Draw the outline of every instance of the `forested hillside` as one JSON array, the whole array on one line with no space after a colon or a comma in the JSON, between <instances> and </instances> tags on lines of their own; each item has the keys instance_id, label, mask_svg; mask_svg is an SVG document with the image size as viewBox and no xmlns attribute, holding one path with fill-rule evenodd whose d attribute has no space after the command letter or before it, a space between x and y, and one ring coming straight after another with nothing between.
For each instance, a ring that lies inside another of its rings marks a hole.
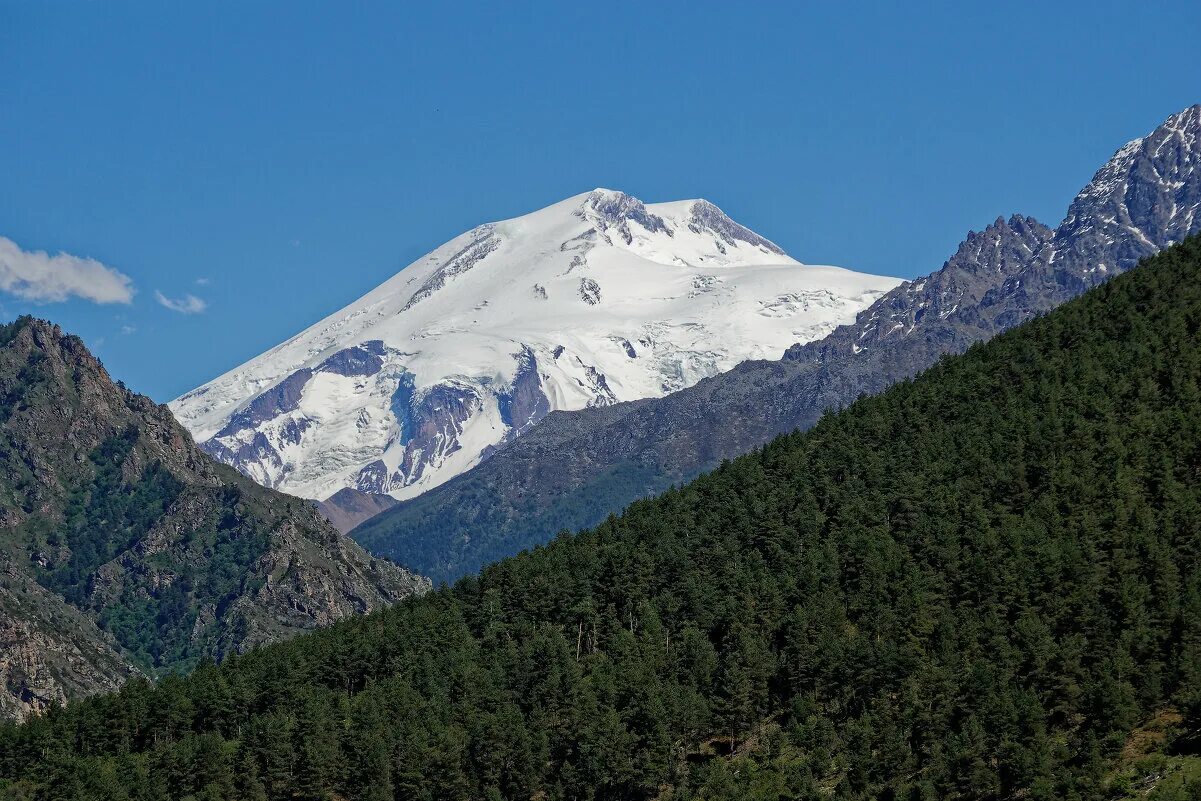
<instances>
[{"instance_id":1,"label":"forested hillside","mask_svg":"<svg viewBox=\"0 0 1201 801\"><path fill-rule=\"evenodd\" d=\"M308 503L263 488L206 456L164 407L117 384L81 341L46 322L26 317L0 327L0 716L22 716L62 701L117 687L130 675L185 671L204 658L218 658L379 607L429 587L427 581L388 561L373 558L318 517Z\"/></svg>"},{"instance_id":2,"label":"forested hillside","mask_svg":"<svg viewBox=\"0 0 1201 801\"><path fill-rule=\"evenodd\" d=\"M695 799L860 798L1110 798L1150 788L1160 799L1197 796L1186 774L1201 715L1201 241L1194 237L1059 309L907 381L661 497L641 502L590 531L495 565L453 587L153 686L143 681L0 731L0 785L11 798ZM1148 749L1170 754L1174 774L1143 760Z\"/></svg>"}]
</instances>

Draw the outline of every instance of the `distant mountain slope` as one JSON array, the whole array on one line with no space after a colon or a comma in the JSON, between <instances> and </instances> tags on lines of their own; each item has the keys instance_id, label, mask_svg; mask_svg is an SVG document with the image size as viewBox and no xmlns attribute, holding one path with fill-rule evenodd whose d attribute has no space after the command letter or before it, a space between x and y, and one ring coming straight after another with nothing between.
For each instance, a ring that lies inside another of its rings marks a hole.
<instances>
[{"instance_id":1,"label":"distant mountain slope","mask_svg":"<svg viewBox=\"0 0 1201 801\"><path fill-rule=\"evenodd\" d=\"M1052 312L795 433L580 534L492 566L452 587L154 686L140 682L22 726L0 726L0 796L42 799L589 799L593 801L681 801L945 799L949 801L1192 799L1201 793L1197 733L1201 728L1201 263L1201 238L1194 237Z\"/></svg>"},{"instance_id":2,"label":"distant mountain slope","mask_svg":"<svg viewBox=\"0 0 1201 801\"><path fill-rule=\"evenodd\" d=\"M319 512L341 532L346 533L372 517L396 505L397 501L387 495L366 493L348 487L340 490L328 498L315 504Z\"/></svg>"},{"instance_id":3,"label":"distant mountain slope","mask_svg":"<svg viewBox=\"0 0 1201 801\"><path fill-rule=\"evenodd\" d=\"M666 394L750 359L776 355L791 343L823 337L901 281L829 267L805 266L703 200L647 204L620 192L597 189L524 216L475 228L423 257L362 298L264 354L172 402L171 407L208 453L268 486L322 501L343 489L409 498L462 472L557 409L577 409Z\"/></svg>"},{"instance_id":4,"label":"distant mountain slope","mask_svg":"<svg viewBox=\"0 0 1201 801\"><path fill-rule=\"evenodd\" d=\"M826 338L790 348L780 362L750 362L665 398L569 413L556 413L482 464L450 482L367 521L351 535L375 553L399 555L436 581L458 577L494 560L550 539L558 530L591 526L635 499L661 491L790 430L812 426L825 410L847 405L862 394L872 394L928 368L943 354L956 353L1055 306L1201 227L1201 105L1176 113L1149 135L1125 145L1077 196L1055 232L1026 216L1000 220L968 238L937 273L897 287Z\"/></svg>"},{"instance_id":5,"label":"distant mountain slope","mask_svg":"<svg viewBox=\"0 0 1201 801\"><path fill-rule=\"evenodd\" d=\"M220 657L390 603L427 587L428 582L386 560L372 558L322 520L309 503L262 488L203 454L165 408L114 383L81 341L42 321L25 318L0 327L0 644L0 714L16 715L66 698L113 687L131 674L187 668L203 657Z\"/></svg>"}]
</instances>

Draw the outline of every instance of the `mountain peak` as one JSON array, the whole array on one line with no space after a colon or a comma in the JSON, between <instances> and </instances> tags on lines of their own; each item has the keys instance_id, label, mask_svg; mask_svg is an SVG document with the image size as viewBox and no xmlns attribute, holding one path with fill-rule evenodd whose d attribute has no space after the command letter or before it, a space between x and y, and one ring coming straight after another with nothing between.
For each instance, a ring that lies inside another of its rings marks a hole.
<instances>
[{"instance_id":1,"label":"mountain peak","mask_svg":"<svg viewBox=\"0 0 1201 801\"><path fill-rule=\"evenodd\" d=\"M1168 117L1159 128L1163 129L1186 131L1196 134L1201 131L1201 102L1190 106Z\"/></svg>"},{"instance_id":2,"label":"mountain peak","mask_svg":"<svg viewBox=\"0 0 1201 801\"><path fill-rule=\"evenodd\" d=\"M628 227L629 222L636 222L649 234L662 234L673 238L681 225L695 234L712 236L715 242L736 247L743 244L775 256L786 256L785 251L776 244L733 220L715 204L704 198L649 204L623 191L599 187L583 195L575 216L595 222L602 231L616 229L629 245L634 238Z\"/></svg>"},{"instance_id":3,"label":"mountain peak","mask_svg":"<svg viewBox=\"0 0 1201 801\"><path fill-rule=\"evenodd\" d=\"M1201 103L1173 114L1148 135L1128 142L1100 169L1074 199L1059 230L1047 262L1059 270L1067 269L1079 273L1088 283L1127 269L1167 244L1181 241L1201 220L1201 188L1194 176L1201 170Z\"/></svg>"},{"instance_id":4,"label":"mountain peak","mask_svg":"<svg viewBox=\"0 0 1201 801\"><path fill-rule=\"evenodd\" d=\"M748 362L725 374L664 397L600 412L586 411L555 414L481 466L413 502L404 503L358 529L355 537L385 552L438 554L440 559L425 562L441 577L460 575L497 558L552 539L557 530L583 528L603 520L605 515L764 443L777 434L814 425L825 409L837 409L930 367L942 354L958 352L1083 292L1090 284L1078 277L1091 267L1089 262L1059 260L1048 270L1047 252L1071 250L1077 243L1069 235L1057 234L1029 216L1012 215L969 235L942 268L891 290L830 336L790 349L783 362ZM1150 161L1128 173L1129 184L1120 196L1130 220L1142 220L1149 208L1161 208L1166 219L1185 220L1201 186L1201 173L1185 153L1164 148L1158 162ZM1130 244L1158 230L1151 225L1138 232L1117 226L1089 247L1096 263L1123 264ZM1201 108L1176 116L1166 127L1187 128ZM907 426L937 426L944 422L908 415ZM1113 212L1076 207L1099 221ZM1097 233L1091 228L1079 236L1091 238ZM1201 214L1191 230L1201 229Z\"/></svg>"},{"instance_id":5,"label":"mountain peak","mask_svg":"<svg viewBox=\"0 0 1201 801\"><path fill-rule=\"evenodd\" d=\"M25 315L7 324L0 324L0 345L11 359L25 358L29 364L37 364L36 372L46 391L64 397L82 394L89 398L90 408L98 418L116 406L142 414L166 414L165 406L160 413L158 405L148 398L129 391L111 378L102 363L78 336L64 332L56 323Z\"/></svg>"},{"instance_id":6,"label":"mountain peak","mask_svg":"<svg viewBox=\"0 0 1201 801\"><path fill-rule=\"evenodd\" d=\"M1027 263L1043 244L1051 239L1053 231L1032 217L1014 214L1007 219L999 215L995 221L980 232L970 231L956 251L939 272L954 271L973 273L1008 273Z\"/></svg>"},{"instance_id":7,"label":"mountain peak","mask_svg":"<svg viewBox=\"0 0 1201 801\"><path fill-rule=\"evenodd\" d=\"M632 237L628 230L622 228L630 222L636 222L650 233L663 233L671 237L672 233L663 218L648 211L646 205L639 199L620 191L600 189L588 193L578 215L596 223L602 231L614 227L622 230L623 237L629 242Z\"/></svg>"},{"instance_id":8,"label":"mountain peak","mask_svg":"<svg viewBox=\"0 0 1201 801\"><path fill-rule=\"evenodd\" d=\"M46 320L28 315L22 315L10 323L0 325L0 344L7 344L20 337L24 336L31 341L36 339L47 344L53 344L57 347L67 339L79 341L76 337L64 333L58 325Z\"/></svg>"},{"instance_id":9,"label":"mountain peak","mask_svg":"<svg viewBox=\"0 0 1201 801\"><path fill-rule=\"evenodd\" d=\"M475 228L427 254L357 301L249 363L176 400L171 407L208 452L266 485L323 500L344 487L401 498L412 496L471 467L555 409L576 409L664 395L751 359L774 357L791 343L821 337L900 281L827 267L804 268L777 246L702 199L649 204L625 192L599 187L525 215Z\"/></svg>"}]
</instances>

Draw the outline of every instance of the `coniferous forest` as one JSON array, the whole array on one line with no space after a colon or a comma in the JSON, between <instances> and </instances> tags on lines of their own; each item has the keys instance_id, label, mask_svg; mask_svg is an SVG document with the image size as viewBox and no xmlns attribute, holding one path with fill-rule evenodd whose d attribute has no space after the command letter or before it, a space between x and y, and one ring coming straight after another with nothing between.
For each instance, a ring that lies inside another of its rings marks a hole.
<instances>
[{"instance_id":1,"label":"coniferous forest","mask_svg":"<svg viewBox=\"0 0 1201 801\"><path fill-rule=\"evenodd\" d=\"M1119 798L1136 791L1125 768L1148 748L1192 766L1201 714L1201 242L1194 237L1063 307L886 392L825 417L812 431L788 436L587 531L488 568L480 575L371 615L156 683L138 682L0 731L0 796L17 799L752 799ZM1160 799L1201 797L1199 786L1184 776L1155 790Z\"/></svg>"}]
</instances>

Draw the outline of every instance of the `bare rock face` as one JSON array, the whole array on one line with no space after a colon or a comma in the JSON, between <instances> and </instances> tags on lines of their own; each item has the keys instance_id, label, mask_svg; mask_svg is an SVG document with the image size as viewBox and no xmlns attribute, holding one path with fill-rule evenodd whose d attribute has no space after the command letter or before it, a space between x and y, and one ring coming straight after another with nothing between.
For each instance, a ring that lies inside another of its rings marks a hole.
<instances>
[{"instance_id":1,"label":"bare rock face","mask_svg":"<svg viewBox=\"0 0 1201 801\"><path fill-rule=\"evenodd\" d=\"M859 315L854 325L840 328L824 340L791 347L784 355L786 361L816 365L841 365L840 374L848 379L847 387L870 387L871 393L927 367L942 353L959 352L971 344L1023 321L1041 306L1040 298L1011 298L1015 302L997 303L997 289L1014 283L1017 276L1026 273L1040 252L1053 241L1055 232L1032 218L1015 215L1007 220L1000 218L979 233L972 231L939 271L897 287ZM830 386L840 381L832 375L827 380Z\"/></svg>"},{"instance_id":2,"label":"bare rock face","mask_svg":"<svg viewBox=\"0 0 1201 801\"><path fill-rule=\"evenodd\" d=\"M26 576L9 561L0 568L0 718L23 718L79 695L116 689L125 679L141 674L121 653L118 644L89 618Z\"/></svg>"},{"instance_id":3,"label":"bare rock face","mask_svg":"<svg viewBox=\"0 0 1201 801\"><path fill-rule=\"evenodd\" d=\"M318 371L329 372L348 377L369 377L379 372L383 366L383 358L386 353L386 347L382 341L370 340L355 346L338 351L319 365Z\"/></svg>"},{"instance_id":4,"label":"bare rock face","mask_svg":"<svg viewBox=\"0 0 1201 801\"><path fill-rule=\"evenodd\" d=\"M630 244L634 238L630 228L631 222L637 223L642 229L652 233L659 232L672 237L672 231L661 217L649 211L641 200L622 193L613 193L598 190L590 194L586 202L576 214L594 224L593 232L609 241L614 233L623 242Z\"/></svg>"},{"instance_id":5,"label":"bare rock face","mask_svg":"<svg viewBox=\"0 0 1201 801\"><path fill-rule=\"evenodd\" d=\"M707 201L701 201L694 205L688 227L695 232L710 231L719 239L719 250L723 249L721 243L736 246L740 241L776 254L785 253L777 245L731 219L715 205Z\"/></svg>"},{"instance_id":6,"label":"bare rock face","mask_svg":"<svg viewBox=\"0 0 1201 801\"><path fill-rule=\"evenodd\" d=\"M429 297L446 285L447 281L458 275L469 271L487 256L499 247L500 241L495 235L493 225L484 225L475 230L471 239L461 250L451 256L441 268L432 275L416 290L402 309L406 310Z\"/></svg>"},{"instance_id":7,"label":"bare rock face","mask_svg":"<svg viewBox=\"0 0 1201 801\"><path fill-rule=\"evenodd\" d=\"M1201 230L1201 108L1199 104L1172 116L1149 135L1123 146L1072 202L1062 223L1054 231L1029 217L999 218L981 232L970 232L955 254L937 271L893 289L827 337L791 347L780 361L752 361L665 397L573 412L553 412L524 436L508 444L477 467L364 523L352 534L376 554L404 553L408 562L438 580L453 578L552 538L559 530L589 527L633 501L689 479L784 432L813 425L826 410L841 407L919 373L937 361L1051 309L1116 274L1134 267L1138 260ZM730 230L724 223L709 221L708 230Z\"/></svg>"},{"instance_id":8,"label":"bare rock face","mask_svg":"<svg viewBox=\"0 0 1201 801\"><path fill-rule=\"evenodd\" d=\"M1138 260L1186 237L1201 223L1201 186L1196 173L1201 160L1201 103L1173 115L1148 136L1131 141L1097 172L1088 186L1075 197L1050 249L1042 254L1042 261L1055 271L1072 274L1091 286L1110 275L1130 269Z\"/></svg>"},{"instance_id":9,"label":"bare rock face","mask_svg":"<svg viewBox=\"0 0 1201 801\"><path fill-rule=\"evenodd\" d=\"M502 421L508 428L509 439L522 435L550 412L550 404L541 382L537 357L532 349L526 346L515 356L518 366L510 388L500 394L499 410Z\"/></svg>"},{"instance_id":10,"label":"bare rock face","mask_svg":"<svg viewBox=\"0 0 1201 801\"><path fill-rule=\"evenodd\" d=\"M601 287L595 280L588 278L581 278L579 286L579 294L582 301L589 305L598 305L601 301Z\"/></svg>"},{"instance_id":11,"label":"bare rock face","mask_svg":"<svg viewBox=\"0 0 1201 801\"><path fill-rule=\"evenodd\" d=\"M187 668L202 658L217 658L389 604L430 587L428 582L388 560L373 558L329 524L310 503L263 488L205 455L167 409L114 383L80 340L45 322L24 318L0 328L0 597L0 714L21 716L66 699L113 688L130 675ZM371 353L349 354L335 366L347 370L369 369ZM268 399L277 405L289 402L286 387Z\"/></svg>"},{"instance_id":12,"label":"bare rock face","mask_svg":"<svg viewBox=\"0 0 1201 801\"><path fill-rule=\"evenodd\" d=\"M296 408L305 385L312 377L313 370L301 369L292 374L266 392L256 398L244 409L232 418L223 433L233 433L245 427L250 427Z\"/></svg>"},{"instance_id":13,"label":"bare rock face","mask_svg":"<svg viewBox=\"0 0 1201 801\"><path fill-rule=\"evenodd\" d=\"M377 491L387 491L394 486L404 486L418 482L430 466L441 461L461 448L460 436L469 420L480 410L484 402L477 388L471 384L452 380L442 382L414 395L409 406L406 424L408 435L403 442L407 447L398 468L389 476L387 485L379 487ZM361 482L358 488L366 489Z\"/></svg>"}]
</instances>

